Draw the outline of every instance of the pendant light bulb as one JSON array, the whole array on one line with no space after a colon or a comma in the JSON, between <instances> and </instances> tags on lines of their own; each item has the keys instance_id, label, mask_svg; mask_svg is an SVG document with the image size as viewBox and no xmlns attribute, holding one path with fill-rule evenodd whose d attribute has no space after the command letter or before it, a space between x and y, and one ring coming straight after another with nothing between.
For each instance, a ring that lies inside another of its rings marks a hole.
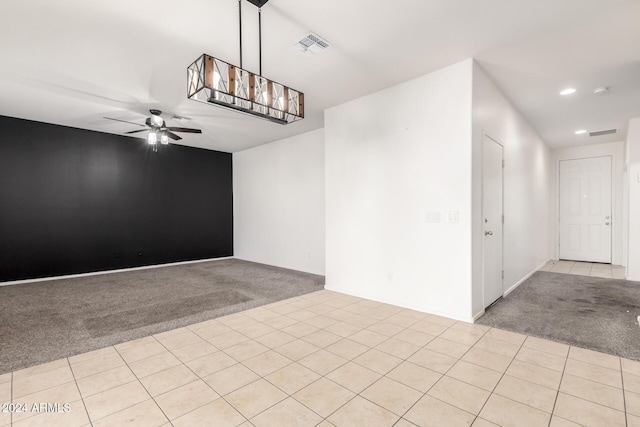
<instances>
[{"instance_id":1,"label":"pendant light bulb","mask_svg":"<svg viewBox=\"0 0 640 427\"><path fill-rule=\"evenodd\" d=\"M170 144L169 143L169 139L168 135L164 130L161 134L160 139L161 144L166 145Z\"/></svg>"},{"instance_id":2,"label":"pendant light bulb","mask_svg":"<svg viewBox=\"0 0 640 427\"><path fill-rule=\"evenodd\" d=\"M148 135L148 143L152 145L155 145L157 141L157 136L155 131L151 131Z\"/></svg>"}]
</instances>

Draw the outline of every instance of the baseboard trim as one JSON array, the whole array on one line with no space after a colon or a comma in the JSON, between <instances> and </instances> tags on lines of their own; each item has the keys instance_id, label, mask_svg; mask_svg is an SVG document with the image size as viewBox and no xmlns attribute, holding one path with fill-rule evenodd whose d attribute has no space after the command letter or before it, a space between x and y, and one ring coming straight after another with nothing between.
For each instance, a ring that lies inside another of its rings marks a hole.
<instances>
[{"instance_id":1,"label":"baseboard trim","mask_svg":"<svg viewBox=\"0 0 640 427\"><path fill-rule=\"evenodd\" d=\"M246 261L254 263L266 265L290 270L302 272L322 276L326 276L324 271L313 271L305 267L303 268L296 266L285 265L278 263L272 263L267 261L255 259L251 259L250 257L246 257L237 255L233 255L235 259Z\"/></svg>"},{"instance_id":2,"label":"baseboard trim","mask_svg":"<svg viewBox=\"0 0 640 427\"><path fill-rule=\"evenodd\" d=\"M356 292L339 287L325 285L325 290L332 291L348 295L366 299L378 302L397 306L426 313L440 316L468 323L473 323L474 321L473 317L459 316L454 314L416 305L390 299L382 298L371 294Z\"/></svg>"},{"instance_id":3,"label":"baseboard trim","mask_svg":"<svg viewBox=\"0 0 640 427\"><path fill-rule=\"evenodd\" d=\"M480 312L476 313L473 317L473 323L475 323L481 316L485 314L485 310L483 308Z\"/></svg>"},{"instance_id":4,"label":"baseboard trim","mask_svg":"<svg viewBox=\"0 0 640 427\"><path fill-rule=\"evenodd\" d=\"M550 258L539 265L521 279L508 289L504 292L503 297L505 297L511 293L512 292L525 281L529 278L536 272L540 270L545 264L553 259Z\"/></svg>"},{"instance_id":5,"label":"baseboard trim","mask_svg":"<svg viewBox=\"0 0 640 427\"><path fill-rule=\"evenodd\" d=\"M230 259L236 258L232 256L227 257L213 258L206 259L187 261L159 264L121 269L112 270L108 270L93 272L59 276L31 279L18 280L14 281L0 282L0 286L5 286L32 283L55 280L85 277L106 274L125 272L158 268L163 267L182 265Z\"/></svg>"}]
</instances>

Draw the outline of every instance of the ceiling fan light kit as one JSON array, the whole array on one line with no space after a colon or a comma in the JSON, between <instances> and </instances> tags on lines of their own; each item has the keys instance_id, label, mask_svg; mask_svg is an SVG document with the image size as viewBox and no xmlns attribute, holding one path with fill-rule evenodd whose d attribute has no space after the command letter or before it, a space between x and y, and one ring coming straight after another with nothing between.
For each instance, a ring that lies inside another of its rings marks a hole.
<instances>
[{"instance_id":1,"label":"ceiling fan light kit","mask_svg":"<svg viewBox=\"0 0 640 427\"><path fill-rule=\"evenodd\" d=\"M169 138L177 141L183 139L173 132L195 133L200 134L203 132L199 129L180 127L168 127L162 116L162 111L155 109L150 110L151 116L147 118L144 125L137 123L124 120L107 117L105 119L132 124L142 127L144 129L138 129L133 131L125 132L125 134L131 134L148 131L147 140L148 144L152 146L154 152L157 152L157 143L159 138L161 145L169 145Z\"/></svg>"},{"instance_id":2,"label":"ceiling fan light kit","mask_svg":"<svg viewBox=\"0 0 640 427\"><path fill-rule=\"evenodd\" d=\"M207 54L203 54L190 65L187 72L188 98L197 101L209 103L241 112L250 114L280 124L288 124L304 118L304 94L301 92L261 76L261 7L269 0L248 0L258 7L260 43L260 73L256 74L242 68L242 40L240 36L240 67L236 66ZM240 34L242 33L241 26L241 10L240 14ZM241 7L241 0L239 0L239 10Z\"/></svg>"},{"instance_id":3,"label":"ceiling fan light kit","mask_svg":"<svg viewBox=\"0 0 640 427\"><path fill-rule=\"evenodd\" d=\"M167 130L161 130L157 131L155 130L151 130L148 135L147 139L149 144L154 146L157 144L158 140L158 134L160 137L160 143L163 145L168 145L169 143L169 137L166 131ZM153 150L156 151L158 150Z\"/></svg>"}]
</instances>

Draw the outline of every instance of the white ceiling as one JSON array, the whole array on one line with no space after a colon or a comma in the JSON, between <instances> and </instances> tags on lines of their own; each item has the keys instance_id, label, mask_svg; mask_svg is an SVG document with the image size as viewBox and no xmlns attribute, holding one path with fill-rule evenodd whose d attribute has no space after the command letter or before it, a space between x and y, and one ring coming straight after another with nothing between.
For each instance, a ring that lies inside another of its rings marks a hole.
<instances>
[{"instance_id":1,"label":"white ceiling","mask_svg":"<svg viewBox=\"0 0 640 427\"><path fill-rule=\"evenodd\" d=\"M324 109L433 71L474 56L551 147L624 140L628 119L640 116L640 0L397 0L377 3L369 0L272 0L263 7L263 75L306 93L306 119L284 126L186 99L186 67L204 52L238 65L238 0L1 0L0 9L0 114L111 133L132 131L138 127L104 119L109 117L143 123L150 107L163 110L169 126L201 127L203 135L184 135L181 144L233 152L322 127ZM257 8L243 0L244 68L258 72ZM292 46L307 31L314 31L334 45L318 56L305 55ZM573 134L576 129L599 130L618 127L619 134L592 138ZM557 93L569 85L579 89L573 96L561 97ZM167 119L175 114L194 118L186 125ZM594 87L609 86L607 95L592 95Z\"/></svg>"}]
</instances>

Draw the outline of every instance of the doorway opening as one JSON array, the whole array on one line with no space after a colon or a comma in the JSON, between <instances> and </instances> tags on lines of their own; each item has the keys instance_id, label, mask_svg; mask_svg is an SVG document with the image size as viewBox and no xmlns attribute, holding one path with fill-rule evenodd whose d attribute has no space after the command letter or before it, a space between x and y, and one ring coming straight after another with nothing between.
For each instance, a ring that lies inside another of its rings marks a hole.
<instances>
[{"instance_id":1,"label":"doorway opening","mask_svg":"<svg viewBox=\"0 0 640 427\"><path fill-rule=\"evenodd\" d=\"M559 259L564 260L611 264L612 257L612 156L594 157L559 161Z\"/></svg>"},{"instance_id":2,"label":"doorway opening","mask_svg":"<svg viewBox=\"0 0 640 427\"><path fill-rule=\"evenodd\" d=\"M489 136L484 135L483 142L483 161L482 202L483 228L483 272L484 308L488 307L503 296L504 291L503 286L504 273L503 268L503 225L504 221L503 208L503 170L504 166L503 155L503 146Z\"/></svg>"}]
</instances>

